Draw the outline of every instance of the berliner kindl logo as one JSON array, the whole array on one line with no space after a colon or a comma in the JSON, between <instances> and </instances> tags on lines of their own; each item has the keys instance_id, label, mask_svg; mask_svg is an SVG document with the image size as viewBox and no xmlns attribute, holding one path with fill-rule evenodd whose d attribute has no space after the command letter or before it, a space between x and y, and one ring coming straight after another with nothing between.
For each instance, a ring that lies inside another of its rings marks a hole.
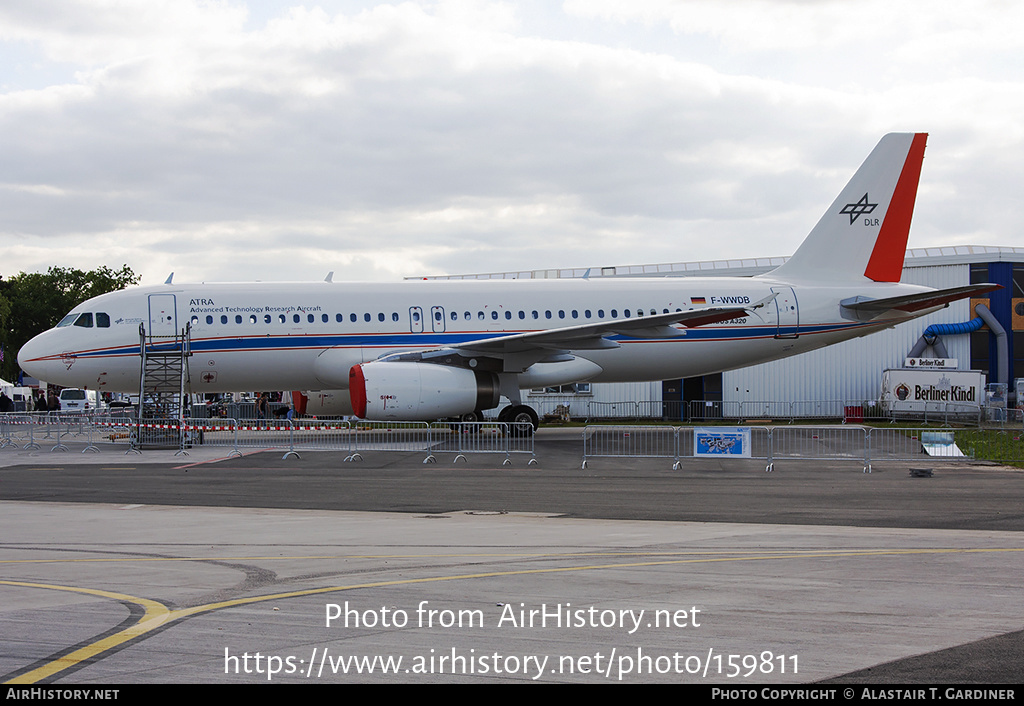
<instances>
[{"instance_id":1,"label":"berliner kindl logo","mask_svg":"<svg viewBox=\"0 0 1024 706\"><path fill-rule=\"evenodd\" d=\"M910 394L909 387L905 384L900 384L895 391L896 396L900 401L904 401L909 398Z\"/></svg>"}]
</instances>

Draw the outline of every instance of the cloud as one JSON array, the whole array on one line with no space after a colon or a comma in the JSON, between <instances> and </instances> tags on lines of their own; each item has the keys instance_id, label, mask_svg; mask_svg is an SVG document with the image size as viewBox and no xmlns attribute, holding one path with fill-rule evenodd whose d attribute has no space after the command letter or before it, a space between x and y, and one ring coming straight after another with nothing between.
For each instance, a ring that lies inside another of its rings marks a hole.
<instances>
[{"instance_id":1,"label":"cloud","mask_svg":"<svg viewBox=\"0 0 1024 706\"><path fill-rule=\"evenodd\" d=\"M566 2L564 12L545 3L439 2L402 4L327 2L311 7L239 2L79 0L0 6L0 50L19 59L0 80L0 130L6 170L0 188L0 254L8 270L129 263L152 284L174 269L179 279L316 279L335 268L337 279L635 263L790 253L882 133L895 129L933 131L916 230L942 241L966 232L1008 245L1021 207L993 201L1010 197L1019 174L1021 85L1005 62L1019 57L1021 40L1003 27L1020 13L1013 5L994 5L987 21L1000 27L986 39L983 22L956 6L778 2ZM921 16L902 37L895 28L915 8Z\"/></svg>"}]
</instances>

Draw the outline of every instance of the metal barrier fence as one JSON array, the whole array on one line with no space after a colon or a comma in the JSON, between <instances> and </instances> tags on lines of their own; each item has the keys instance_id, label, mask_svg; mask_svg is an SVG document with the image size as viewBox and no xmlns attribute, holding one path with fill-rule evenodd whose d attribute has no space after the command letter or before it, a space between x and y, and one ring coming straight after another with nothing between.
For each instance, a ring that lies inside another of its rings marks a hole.
<instances>
[{"instance_id":1,"label":"metal barrier fence","mask_svg":"<svg viewBox=\"0 0 1024 706\"><path fill-rule=\"evenodd\" d=\"M51 451L68 451L67 442L83 442L85 446L83 452L97 452L98 431L89 416L70 413L50 412L23 412L0 414L0 448L21 448L29 450L37 450L49 445Z\"/></svg>"},{"instance_id":2,"label":"metal barrier fence","mask_svg":"<svg viewBox=\"0 0 1024 706\"><path fill-rule=\"evenodd\" d=\"M530 402L542 417L564 417L586 420L652 420L697 423L744 420L787 421L794 423L798 420L832 420L855 424L866 422L901 422L916 421L926 425L937 423L1000 426L1020 423L1023 410L987 407L977 404L937 402L921 402L919 411L898 411L884 408L877 400L802 400L790 401L652 400L605 402L566 395L552 395L543 397L531 397Z\"/></svg>"},{"instance_id":3,"label":"metal barrier fence","mask_svg":"<svg viewBox=\"0 0 1024 706\"><path fill-rule=\"evenodd\" d=\"M466 454L505 454L504 466L511 464L511 454L530 454L529 464L536 464L532 429L526 424L452 422L448 423L347 421L329 420L284 420L280 422L265 420L237 420L222 418L213 420L187 420L186 428L195 432L203 445L230 447L229 455L242 455L242 449L286 449L285 458L298 457L300 451L335 451L345 454L344 462L362 461L362 454L369 452L421 452L425 454L424 463L436 463L436 454L455 453L455 461L467 461Z\"/></svg>"},{"instance_id":4,"label":"metal barrier fence","mask_svg":"<svg viewBox=\"0 0 1024 706\"><path fill-rule=\"evenodd\" d=\"M141 424L122 411L85 413L0 413L0 448L68 452L71 444L85 452L96 452L105 442L129 448L129 453L140 441L186 452L197 445L224 449L227 456L240 456L246 450L284 449L286 458L298 456L300 451L334 451L344 454L344 461L359 461L367 451L424 453L423 463L435 462L445 454L452 454L454 463L476 454L501 454L507 466L515 454L529 456L529 465L536 464L535 439L528 424L512 425L497 422L409 423L352 422L324 420L285 420L189 419L182 425L173 420L148 420ZM934 462L969 459L1024 464L1024 437L1018 410L1005 410L1004 427L985 428L867 427L858 425L705 427L589 425L583 431L583 468L593 458L669 458L678 470L684 458L699 457L763 459L766 470L773 470L777 462L808 460L857 462L869 473L873 461Z\"/></svg>"},{"instance_id":5,"label":"metal barrier fence","mask_svg":"<svg viewBox=\"0 0 1024 706\"><path fill-rule=\"evenodd\" d=\"M674 471L681 468L683 459L700 457L756 459L765 461L765 471L773 471L778 462L817 460L835 462L847 461L861 465L864 473L870 473L874 462L916 462L929 463L971 460L983 460L1005 463L1024 464L1024 432L995 429L952 429L845 426L821 426L667 427L592 425L583 429L583 469L593 458L672 458Z\"/></svg>"},{"instance_id":6,"label":"metal barrier fence","mask_svg":"<svg viewBox=\"0 0 1024 706\"><path fill-rule=\"evenodd\" d=\"M684 458L700 456L709 457L721 457L739 455L744 458L762 459L770 465L770 429L766 427L720 428L636 426L616 426L590 425L583 430L583 455L582 468L586 469L589 459L597 457L636 458L672 458L674 470L679 470Z\"/></svg>"},{"instance_id":7,"label":"metal barrier fence","mask_svg":"<svg viewBox=\"0 0 1024 706\"><path fill-rule=\"evenodd\" d=\"M596 456L626 458L673 458L673 469L678 469L681 455L680 438L679 429L674 427L655 427L633 426L626 427L606 426L586 426L583 432L583 468L587 468L587 458Z\"/></svg>"},{"instance_id":8,"label":"metal barrier fence","mask_svg":"<svg viewBox=\"0 0 1024 706\"><path fill-rule=\"evenodd\" d=\"M458 423L435 423L431 425L431 454L423 463L433 462L435 453L455 453L454 462L461 460L468 462L466 454L505 454L503 465L511 465L511 454L530 454L528 465L536 465L534 434L531 423L465 422Z\"/></svg>"},{"instance_id":9,"label":"metal barrier fence","mask_svg":"<svg viewBox=\"0 0 1024 706\"><path fill-rule=\"evenodd\" d=\"M510 465L512 454L529 455L528 465L536 464L533 429L528 423L407 423L328 420L243 420L227 418L190 418L181 423L173 419L148 419L139 424L130 411L118 410L114 412L64 414L56 413L22 413L0 414L0 448L39 449L48 442L52 451L68 451L67 441L85 442L84 451L99 451L97 444L105 442L127 446L126 454L145 449L175 449L186 456L190 447L201 446L226 449L226 456L241 456L245 450L283 449L285 458L298 457L300 451L336 451L345 455L344 461L359 461L365 452L424 452L424 463L436 462L438 454L453 453L455 462L477 454L504 454L504 465Z\"/></svg>"},{"instance_id":10,"label":"metal barrier fence","mask_svg":"<svg viewBox=\"0 0 1024 706\"><path fill-rule=\"evenodd\" d=\"M769 469L773 469L776 460L848 460L863 463L864 470L869 470L867 435L871 428L857 426L839 425L830 427L809 427L799 426L773 427L769 433Z\"/></svg>"}]
</instances>

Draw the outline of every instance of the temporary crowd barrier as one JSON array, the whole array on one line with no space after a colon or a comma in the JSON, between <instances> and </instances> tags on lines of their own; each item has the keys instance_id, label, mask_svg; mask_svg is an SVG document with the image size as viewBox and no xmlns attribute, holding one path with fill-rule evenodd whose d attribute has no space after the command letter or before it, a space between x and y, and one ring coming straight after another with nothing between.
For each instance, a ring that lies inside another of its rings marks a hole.
<instances>
[{"instance_id":1,"label":"temporary crowd barrier","mask_svg":"<svg viewBox=\"0 0 1024 706\"><path fill-rule=\"evenodd\" d=\"M83 451L98 451L96 444L105 441L124 445L128 454L143 449L175 449L186 455L187 449L198 445L225 448L227 456L241 456L245 450L285 449L285 458L297 457L301 451L336 451L344 454L344 461L359 461L366 452L424 452L424 463L432 463L445 454L452 454L455 462L468 460L468 455L497 454L506 456L503 463L510 466L512 455L529 455L528 466L536 463L533 431L529 423L477 422L428 423L352 422L341 420L240 420L231 418L149 419L138 422L128 413L16 413L0 415L0 448L41 449L47 442L53 451L68 451L67 441L86 442Z\"/></svg>"},{"instance_id":2,"label":"temporary crowd barrier","mask_svg":"<svg viewBox=\"0 0 1024 706\"><path fill-rule=\"evenodd\" d=\"M228 418L136 421L129 413L0 413L0 448L67 452L72 448L95 453L104 442L122 446L130 453L141 448L173 448L184 454L197 445L224 449L226 456L241 456L245 451L284 450L286 459L305 451L337 451L349 462L360 461L367 452L423 453L423 463L433 463L450 454L453 464L479 454L504 455L503 464L511 465L513 455L529 456L528 465L536 464L535 437L529 424L478 422L393 423L333 420L240 420ZM582 430L583 468L594 458L665 458L678 470L690 458L742 458L762 461L766 470L773 471L777 463L809 460L858 463L866 473L876 461L941 461L975 459L1024 464L1024 436L1019 421L994 428L964 428L839 425L775 425L716 426L588 425Z\"/></svg>"},{"instance_id":3,"label":"temporary crowd barrier","mask_svg":"<svg viewBox=\"0 0 1024 706\"><path fill-rule=\"evenodd\" d=\"M865 473L870 473L873 463L884 461L905 462L924 461L931 462L979 460L1024 464L1024 434L1021 430L877 427L845 425L821 426L748 426L670 427L617 425L589 425L583 429L583 469L595 458L672 458L672 469L680 469L687 458L752 459L764 461L765 471L773 471L778 462L805 461L851 462L860 465Z\"/></svg>"}]
</instances>

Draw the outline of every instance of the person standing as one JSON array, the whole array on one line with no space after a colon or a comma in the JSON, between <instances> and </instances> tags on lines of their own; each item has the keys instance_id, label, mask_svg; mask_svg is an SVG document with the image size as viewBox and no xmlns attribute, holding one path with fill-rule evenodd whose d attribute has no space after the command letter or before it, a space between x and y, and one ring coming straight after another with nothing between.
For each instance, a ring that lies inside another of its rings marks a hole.
<instances>
[{"instance_id":1,"label":"person standing","mask_svg":"<svg viewBox=\"0 0 1024 706\"><path fill-rule=\"evenodd\" d=\"M261 427L263 421L267 419L269 410L269 396L267 392L262 392L257 400L256 407L256 413L259 424Z\"/></svg>"}]
</instances>

